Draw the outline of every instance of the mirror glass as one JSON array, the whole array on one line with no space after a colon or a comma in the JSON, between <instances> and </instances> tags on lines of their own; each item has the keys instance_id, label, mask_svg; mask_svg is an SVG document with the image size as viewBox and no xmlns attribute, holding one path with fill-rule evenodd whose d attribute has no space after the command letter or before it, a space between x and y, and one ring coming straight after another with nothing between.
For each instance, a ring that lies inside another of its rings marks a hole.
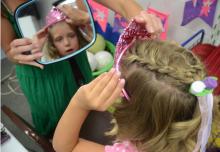
<instances>
[{"instance_id":1,"label":"mirror glass","mask_svg":"<svg viewBox=\"0 0 220 152\"><path fill-rule=\"evenodd\" d=\"M18 28L22 36L33 39L33 41L38 47L37 51L43 51L43 56L36 61L42 64L49 64L64 60L73 56L85 50L93 44L95 40L95 31L94 24L91 12L88 4L86 0L32 0L25 3L18 7L15 13L15 17ZM34 49L28 52L33 53Z\"/></svg>"}]
</instances>

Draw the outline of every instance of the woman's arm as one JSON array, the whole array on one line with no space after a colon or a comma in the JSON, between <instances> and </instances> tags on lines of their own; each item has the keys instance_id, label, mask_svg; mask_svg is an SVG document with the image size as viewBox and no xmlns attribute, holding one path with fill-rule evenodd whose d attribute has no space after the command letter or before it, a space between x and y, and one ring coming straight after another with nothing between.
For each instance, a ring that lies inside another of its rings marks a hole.
<instances>
[{"instance_id":1,"label":"woman's arm","mask_svg":"<svg viewBox=\"0 0 220 152\"><path fill-rule=\"evenodd\" d=\"M159 37L159 36L162 31L162 24L160 19L154 15L152 14L150 14L143 10L139 4L134 0L118 0L114 1L110 0L94 0L97 2L105 6L118 13L122 16L126 18L127 20L131 20L133 17L136 22L137 22L144 25L148 31L150 33L151 33L152 38L156 38ZM60 9L65 12L65 13L71 20L67 22L74 24L73 22L76 22L76 18L79 22L81 17L82 19L86 17L88 20L88 15L86 16L85 12L84 15L80 15L80 18L76 16L72 8L65 6L60 6Z\"/></svg>"},{"instance_id":2,"label":"woman's arm","mask_svg":"<svg viewBox=\"0 0 220 152\"><path fill-rule=\"evenodd\" d=\"M114 1L110 0L94 0L97 2L101 4L118 13L122 16L124 17L128 20L132 19L132 18L140 13L143 9L135 0L118 0Z\"/></svg>"},{"instance_id":3,"label":"woman's arm","mask_svg":"<svg viewBox=\"0 0 220 152\"><path fill-rule=\"evenodd\" d=\"M4 51L7 55L7 53L10 49L10 44L16 37L16 36L10 23L6 18L1 16L1 47ZM5 30L6 29L8 30Z\"/></svg>"},{"instance_id":4,"label":"woman's arm","mask_svg":"<svg viewBox=\"0 0 220 152\"><path fill-rule=\"evenodd\" d=\"M21 6L21 4L26 2L28 0L12 0L14 1L10 0L2 0L8 7L13 13L20 4Z\"/></svg>"},{"instance_id":5,"label":"woman's arm","mask_svg":"<svg viewBox=\"0 0 220 152\"><path fill-rule=\"evenodd\" d=\"M1 42L1 46L4 51L5 51L6 55L7 53L10 49L10 44L15 38L16 40L16 35L11 24L7 18L3 15L3 12L0 13L2 13L1 16L1 37L2 35ZM6 3L5 4L11 12L12 14L15 11L18 6L26 1L27 0L13 0L15 1L7 0L2 0L2 3ZM3 11L2 9L1 11Z\"/></svg>"},{"instance_id":6,"label":"woman's arm","mask_svg":"<svg viewBox=\"0 0 220 152\"><path fill-rule=\"evenodd\" d=\"M43 69L43 65L40 64L34 61L34 60L39 59L42 55L37 46L33 44L31 39L26 38L16 39L16 36L12 26L8 19L5 16L1 15L1 22L2 20L1 27L1 46L3 50L8 58L10 60L15 63L32 65L40 68ZM17 0L13 1L9 0L4 0L4 2L7 6L12 12L16 9L18 5L25 2L27 0ZM31 49L32 53L28 55L24 54L29 51L30 51Z\"/></svg>"},{"instance_id":7,"label":"woman's arm","mask_svg":"<svg viewBox=\"0 0 220 152\"><path fill-rule=\"evenodd\" d=\"M53 139L53 143L54 149L58 152L86 152L90 151L103 152L104 150L104 146L85 140L79 138L79 133L82 125L88 114L90 110L105 111L120 95L121 91L124 86L124 81L122 78L120 81L120 74L113 69L110 72L103 74L94 80L90 83L81 87L72 98L70 103L67 108L60 120L55 131Z\"/></svg>"},{"instance_id":8,"label":"woman's arm","mask_svg":"<svg viewBox=\"0 0 220 152\"><path fill-rule=\"evenodd\" d=\"M139 23L144 24L149 33L151 33L152 34L152 38L155 38L159 36L159 35L162 31L163 27L160 19L159 18L152 14L150 14L143 10L143 8L134 0L118 0L114 1L110 0L94 0L97 2L109 8L118 13L122 16L126 18L127 20L131 20L133 18Z\"/></svg>"}]
</instances>

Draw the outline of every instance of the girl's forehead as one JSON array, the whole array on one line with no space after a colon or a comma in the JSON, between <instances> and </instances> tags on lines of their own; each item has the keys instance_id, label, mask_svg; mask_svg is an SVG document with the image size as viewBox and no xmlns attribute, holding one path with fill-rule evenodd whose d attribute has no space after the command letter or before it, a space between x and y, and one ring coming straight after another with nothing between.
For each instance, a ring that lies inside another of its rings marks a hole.
<instances>
[{"instance_id":1,"label":"girl's forehead","mask_svg":"<svg viewBox=\"0 0 220 152\"><path fill-rule=\"evenodd\" d=\"M54 24L50 27L51 29L58 28L66 28L67 26L70 27L65 21L62 21L58 22Z\"/></svg>"},{"instance_id":2,"label":"girl's forehead","mask_svg":"<svg viewBox=\"0 0 220 152\"><path fill-rule=\"evenodd\" d=\"M74 27L72 27L67 23L64 21L60 21L62 22L59 22L51 26L49 31L55 34L59 32L64 32L68 31L75 32Z\"/></svg>"}]
</instances>

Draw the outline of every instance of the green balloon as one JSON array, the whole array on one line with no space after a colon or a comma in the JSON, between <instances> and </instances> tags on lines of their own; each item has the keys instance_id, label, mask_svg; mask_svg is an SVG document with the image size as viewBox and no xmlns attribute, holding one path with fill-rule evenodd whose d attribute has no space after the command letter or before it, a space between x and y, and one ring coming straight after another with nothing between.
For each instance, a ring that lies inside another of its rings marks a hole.
<instances>
[{"instance_id":1,"label":"green balloon","mask_svg":"<svg viewBox=\"0 0 220 152\"><path fill-rule=\"evenodd\" d=\"M106 46L105 41L105 39L99 34L97 34L96 40L94 44L89 48L88 49L90 52L94 54L98 52L99 51L100 51L104 50Z\"/></svg>"}]
</instances>

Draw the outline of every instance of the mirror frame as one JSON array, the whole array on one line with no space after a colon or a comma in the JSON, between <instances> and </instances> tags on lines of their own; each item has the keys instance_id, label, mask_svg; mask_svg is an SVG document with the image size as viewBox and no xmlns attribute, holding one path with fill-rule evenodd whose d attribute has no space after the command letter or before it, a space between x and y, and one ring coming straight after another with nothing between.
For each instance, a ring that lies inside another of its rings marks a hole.
<instances>
[{"instance_id":1,"label":"mirror frame","mask_svg":"<svg viewBox=\"0 0 220 152\"><path fill-rule=\"evenodd\" d=\"M58 59L53 60L55 61L42 62L38 60L34 60L38 63L39 63L43 65L46 65L54 63L68 59L82 52L82 51L86 51L90 46L91 48L91 45L93 45L96 39L96 33L95 28L94 21L92 13L91 8L90 8L88 3L87 0L82 0L85 4L89 14L90 18L90 23L92 27L92 31L94 36L93 37L92 41L87 44L87 45L82 48L81 48L78 50L70 54L65 56ZM22 32L21 28L18 21L18 17L21 10L36 2L37 1L39 0L31 0L29 1L24 3L18 6L15 11L14 14L15 23L17 27L19 32L23 39L24 36Z\"/></svg>"}]
</instances>

